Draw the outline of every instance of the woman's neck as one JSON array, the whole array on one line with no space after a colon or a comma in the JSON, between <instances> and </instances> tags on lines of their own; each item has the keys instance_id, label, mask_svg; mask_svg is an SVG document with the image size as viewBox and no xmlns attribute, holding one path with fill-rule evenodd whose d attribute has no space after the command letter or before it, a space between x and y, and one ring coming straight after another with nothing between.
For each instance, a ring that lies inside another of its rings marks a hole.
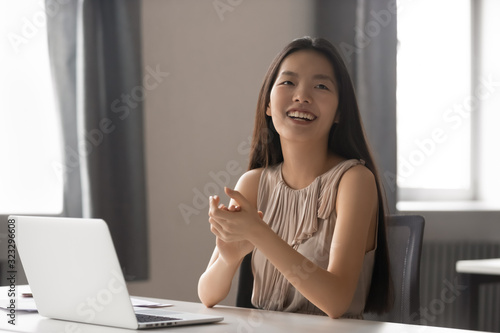
<instances>
[{"instance_id":1,"label":"woman's neck","mask_svg":"<svg viewBox=\"0 0 500 333\"><path fill-rule=\"evenodd\" d=\"M282 142L283 161L282 172L284 181L292 188L297 189L301 189L306 187L312 183L316 178L330 169L340 161L340 158L328 153L327 145L321 146L295 143L289 144Z\"/></svg>"}]
</instances>

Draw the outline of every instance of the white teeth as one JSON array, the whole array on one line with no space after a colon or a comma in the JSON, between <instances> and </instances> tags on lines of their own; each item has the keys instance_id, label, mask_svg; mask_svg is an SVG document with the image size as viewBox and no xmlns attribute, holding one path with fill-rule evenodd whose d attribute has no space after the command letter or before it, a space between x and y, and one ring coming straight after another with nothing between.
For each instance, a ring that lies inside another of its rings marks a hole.
<instances>
[{"instance_id":1,"label":"white teeth","mask_svg":"<svg viewBox=\"0 0 500 333\"><path fill-rule=\"evenodd\" d=\"M289 117L305 119L310 120L314 120L315 118L315 116L309 113L297 111L292 111L288 113L288 115Z\"/></svg>"}]
</instances>

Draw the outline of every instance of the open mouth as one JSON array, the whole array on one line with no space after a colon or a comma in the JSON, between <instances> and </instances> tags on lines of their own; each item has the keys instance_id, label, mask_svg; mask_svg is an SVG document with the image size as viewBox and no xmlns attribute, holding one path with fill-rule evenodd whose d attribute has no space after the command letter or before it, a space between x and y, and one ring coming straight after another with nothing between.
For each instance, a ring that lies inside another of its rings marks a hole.
<instances>
[{"instance_id":1,"label":"open mouth","mask_svg":"<svg viewBox=\"0 0 500 333\"><path fill-rule=\"evenodd\" d=\"M313 121L317 117L312 114L308 112L298 111L289 111L288 113L287 111L287 116L291 118L296 120L309 121Z\"/></svg>"}]
</instances>

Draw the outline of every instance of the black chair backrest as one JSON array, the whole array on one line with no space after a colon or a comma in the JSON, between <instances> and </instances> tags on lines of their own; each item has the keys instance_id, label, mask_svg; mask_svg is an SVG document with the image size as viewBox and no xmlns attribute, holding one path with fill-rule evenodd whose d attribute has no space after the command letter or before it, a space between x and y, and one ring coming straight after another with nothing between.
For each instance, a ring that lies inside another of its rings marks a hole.
<instances>
[{"instance_id":1,"label":"black chair backrest","mask_svg":"<svg viewBox=\"0 0 500 333\"><path fill-rule=\"evenodd\" d=\"M364 315L365 319L403 323L411 324L419 322L420 296L420 264L422 244L425 221L423 217L418 215L390 215L387 221L387 231L390 266L394 289L394 305L391 311L383 315L367 314Z\"/></svg>"},{"instance_id":2,"label":"black chair backrest","mask_svg":"<svg viewBox=\"0 0 500 333\"><path fill-rule=\"evenodd\" d=\"M251 263L252 253L248 253L244 258L240 266L240 270L238 283L236 303L236 307L254 308L251 302L252 293L253 289L253 283L254 279L252 271Z\"/></svg>"}]
</instances>

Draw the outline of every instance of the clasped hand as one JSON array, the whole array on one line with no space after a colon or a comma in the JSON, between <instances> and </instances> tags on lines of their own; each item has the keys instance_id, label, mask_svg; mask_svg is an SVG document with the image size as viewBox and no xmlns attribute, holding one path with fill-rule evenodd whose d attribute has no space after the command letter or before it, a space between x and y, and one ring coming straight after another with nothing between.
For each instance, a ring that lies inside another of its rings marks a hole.
<instances>
[{"instance_id":1,"label":"clasped hand","mask_svg":"<svg viewBox=\"0 0 500 333\"><path fill-rule=\"evenodd\" d=\"M227 195L237 203L236 207L232 204L229 208L219 203L221 199L217 196L211 196L209 199L209 221L211 225L211 231L219 239L225 242L233 242L246 240L251 242L251 237L256 233L256 229L260 224L264 223L262 219L262 212L257 212L247 200L240 192L232 190L226 187L224 190Z\"/></svg>"}]
</instances>

